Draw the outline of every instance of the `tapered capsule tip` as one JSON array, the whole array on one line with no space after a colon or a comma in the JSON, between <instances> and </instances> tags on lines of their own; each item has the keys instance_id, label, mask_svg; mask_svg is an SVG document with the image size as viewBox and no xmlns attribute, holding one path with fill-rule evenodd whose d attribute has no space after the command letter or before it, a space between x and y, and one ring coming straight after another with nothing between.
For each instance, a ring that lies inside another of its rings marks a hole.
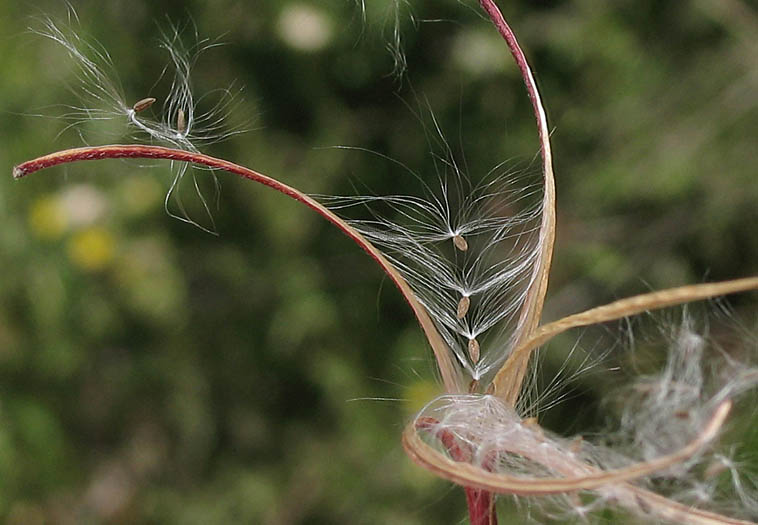
<instances>
[{"instance_id":1,"label":"tapered capsule tip","mask_svg":"<svg viewBox=\"0 0 758 525\"><path fill-rule=\"evenodd\" d=\"M26 175L26 172L18 166L14 166L12 171L13 177L14 179L18 179Z\"/></svg>"}]
</instances>

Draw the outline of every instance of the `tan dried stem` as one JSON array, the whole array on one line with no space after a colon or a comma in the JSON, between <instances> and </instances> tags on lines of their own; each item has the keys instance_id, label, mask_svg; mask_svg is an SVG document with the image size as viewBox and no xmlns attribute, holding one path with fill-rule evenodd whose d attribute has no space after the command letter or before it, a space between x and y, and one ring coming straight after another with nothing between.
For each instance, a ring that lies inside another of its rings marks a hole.
<instances>
[{"instance_id":1,"label":"tan dried stem","mask_svg":"<svg viewBox=\"0 0 758 525\"><path fill-rule=\"evenodd\" d=\"M758 289L758 276L722 282L691 285L644 294L623 299L573 315L539 327L530 338L514 349L512 357L516 358L520 357L527 359L535 349L544 344L554 337L570 329L585 326L612 321L644 312L733 293ZM507 368L503 367L492 380L496 392L508 388L512 379Z\"/></svg>"}]
</instances>

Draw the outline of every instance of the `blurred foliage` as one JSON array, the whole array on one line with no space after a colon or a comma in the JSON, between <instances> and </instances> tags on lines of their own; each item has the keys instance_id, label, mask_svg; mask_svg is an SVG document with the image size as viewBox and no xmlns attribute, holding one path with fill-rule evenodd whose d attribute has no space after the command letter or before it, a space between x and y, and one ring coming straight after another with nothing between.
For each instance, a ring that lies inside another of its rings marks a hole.
<instances>
[{"instance_id":1,"label":"blurred foliage","mask_svg":"<svg viewBox=\"0 0 758 525\"><path fill-rule=\"evenodd\" d=\"M0 2L0 62L3 66L0 164L8 173L0 181L0 385L0 518L10 524L75 523L462 523L466 515L462 492L413 466L400 449L399 436L406 418L439 391L431 355L405 304L369 259L324 221L280 195L220 173L219 209L212 210L218 237L167 216L162 201L171 180L167 163L103 162L54 169L15 183L10 178L12 164L49 151L83 144L80 135L55 118L60 104L77 105L70 92L74 70L61 48L27 31L43 16L66 20L62 2ZM559 204L558 243L547 315L552 318L647 289L758 274L758 183L756 165L758 130L758 9L748 1L500 1L534 66L553 125ZM346 145L367 148L396 159L433 180L428 141L430 109L475 180L501 160L539 176L533 119L521 82L497 34L471 4L451 0L414 2L398 16L408 76L393 76L393 16L387 2L367 2L365 15L352 0L166 2L129 1L75 2L81 29L109 51L127 97L161 96L153 86L168 59L157 45L158 30L170 21L187 26L183 37L219 37L227 43L200 56L193 79L198 95L234 84L244 86L243 101L231 116L232 124L250 122L250 131L204 150L279 178L306 191L325 194L404 193L417 183L393 164L370 155L323 147ZM580 397L558 406L548 418L555 427L578 431L575 415L602 398L608 382L585 383ZM755 295L733 298L737 314L755 322ZM189 184L183 185L191 217L208 224ZM544 374L559 367L564 351L545 358ZM205 173L199 173L204 191L213 192Z\"/></svg>"}]
</instances>

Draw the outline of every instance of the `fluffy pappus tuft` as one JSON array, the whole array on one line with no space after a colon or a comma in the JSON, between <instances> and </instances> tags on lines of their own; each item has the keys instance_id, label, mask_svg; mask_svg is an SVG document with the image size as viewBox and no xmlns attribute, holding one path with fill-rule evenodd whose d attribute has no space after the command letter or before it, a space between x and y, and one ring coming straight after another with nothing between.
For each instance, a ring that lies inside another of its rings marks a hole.
<instances>
[{"instance_id":1,"label":"fluffy pappus tuft","mask_svg":"<svg viewBox=\"0 0 758 525\"><path fill-rule=\"evenodd\" d=\"M84 127L93 122L109 121L125 125L121 130L114 131L112 126L107 128L106 133L117 140L126 139L168 146L197 153L200 147L217 142L246 131L246 125L230 127L226 124L238 105L240 89L233 86L211 92L198 99L194 94L191 80L192 70L199 56L205 51L222 44L208 39L200 39L194 30L195 43L189 47L183 43L183 29L170 24L163 32L157 45L168 54L169 60L150 91L157 90L162 78L170 78L170 84L165 96L145 96L153 93L141 93L133 97L127 97L117 72L117 68L110 54L99 44L84 37L76 26L57 23L48 17L40 21L39 27L29 29L34 33L56 42L65 50L76 68L76 83L70 87L81 102L75 106L65 106L66 112L58 117L70 123L64 130L72 128L77 131L83 142L87 143ZM207 230L190 218L177 191L180 182L190 168L187 163L172 163L173 180L166 197L166 210L169 215ZM203 195L193 173L193 185L203 208L212 224L213 220L209 202ZM174 194L177 211L172 211L169 205ZM199 112L199 105L211 107L206 112ZM155 107L161 107L158 118L153 117ZM69 18L77 19L74 12ZM217 191L219 184L213 179Z\"/></svg>"},{"instance_id":2,"label":"fluffy pappus tuft","mask_svg":"<svg viewBox=\"0 0 758 525\"><path fill-rule=\"evenodd\" d=\"M541 189L530 182L526 173L508 169L503 162L485 175L480 183L474 183L456 160L435 120L434 129L438 138L439 153L433 153L431 159L437 174L437 185L424 183L421 175L399 162L390 160L404 172L420 182L423 194L418 196L403 195L340 197L318 196L329 207L347 216L349 208L368 209L370 218L347 220L351 225L382 250L411 286L419 300L429 312L456 360L473 381L479 381L497 368L509 354L520 308L524 302L531 272L539 255L538 232L542 209L540 203Z\"/></svg>"},{"instance_id":3,"label":"fluffy pappus tuft","mask_svg":"<svg viewBox=\"0 0 758 525\"><path fill-rule=\"evenodd\" d=\"M758 341L745 330L734 330L734 326L729 326L731 333L742 332L743 338L726 348L710 334L708 321L699 321L684 308L679 321L661 324L659 331L668 350L666 362L658 373L639 376L630 386L620 389L616 397L621 416L618 432L608 434L608 443L619 448L625 447L634 450L645 462L683 446L687 439L702 428L715 408L726 400L739 400L741 395L758 387L758 365L743 361L745 355L754 356L758 350ZM721 450L698 455L658 473L669 496L691 505L704 505L748 518L758 518L758 494L749 473L739 471L737 462L732 459L736 453L735 449ZM725 485L731 485L731 490L725 490ZM734 506L736 498L741 504Z\"/></svg>"},{"instance_id":4,"label":"fluffy pappus tuft","mask_svg":"<svg viewBox=\"0 0 758 525\"><path fill-rule=\"evenodd\" d=\"M602 522L599 511L619 509L655 523L743 523L758 516L758 491L752 475L740 469L736 447L717 443L728 413L741 394L758 387L758 367L738 360L734 355L754 354L758 347L754 338L743 339L739 347L723 348L685 310L679 323L662 325L661 332L665 337L666 359L659 372L641 376L618 390L619 419L615 430L593 436L562 437L544 429L532 418L523 419L523 415L494 395L446 395L431 401L416 417L412 425L425 444L439 454L438 459L421 458L437 466L452 460L450 480L502 494L512 494L534 514L556 519L583 522ZM714 512L724 512L736 518L726 518Z\"/></svg>"}]
</instances>

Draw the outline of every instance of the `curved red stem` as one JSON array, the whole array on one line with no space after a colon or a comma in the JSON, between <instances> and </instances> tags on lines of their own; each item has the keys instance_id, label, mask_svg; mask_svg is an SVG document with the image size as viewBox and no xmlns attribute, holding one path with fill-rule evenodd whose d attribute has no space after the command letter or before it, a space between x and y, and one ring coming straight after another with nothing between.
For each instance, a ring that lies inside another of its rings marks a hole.
<instances>
[{"instance_id":1,"label":"curved red stem","mask_svg":"<svg viewBox=\"0 0 758 525\"><path fill-rule=\"evenodd\" d=\"M459 441L452 432L444 428L436 419L429 417L424 417L417 420L415 426L417 430L425 430L431 432L442 444L453 459L459 462L470 462L473 452L470 446ZM468 487L464 487L471 525L497 525L497 517L495 512L494 495L489 491ZM490 471L494 457L488 457L483 467Z\"/></svg>"},{"instance_id":2,"label":"curved red stem","mask_svg":"<svg viewBox=\"0 0 758 525\"><path fill-rule=\"evenodd\" d=\"M165 159L193 163L230 172L272 188L304 204L332 223L357 244L377 262L398 288L413 311L431 346L436 358L443 381L448 392L457 393L462 391L462 383L458 370L453 362L448 348L426 310L417 299L409 285L397 270L377 248L344 220L316 200L304 193L273 178L229 161L195 152L158 146L138 145L111 145L70 149L49 154L17 165L13 170L13 176L17 179L39 170L61 164L80 161L123 158L142 158Z\"/></svg>"}]
</instances>

